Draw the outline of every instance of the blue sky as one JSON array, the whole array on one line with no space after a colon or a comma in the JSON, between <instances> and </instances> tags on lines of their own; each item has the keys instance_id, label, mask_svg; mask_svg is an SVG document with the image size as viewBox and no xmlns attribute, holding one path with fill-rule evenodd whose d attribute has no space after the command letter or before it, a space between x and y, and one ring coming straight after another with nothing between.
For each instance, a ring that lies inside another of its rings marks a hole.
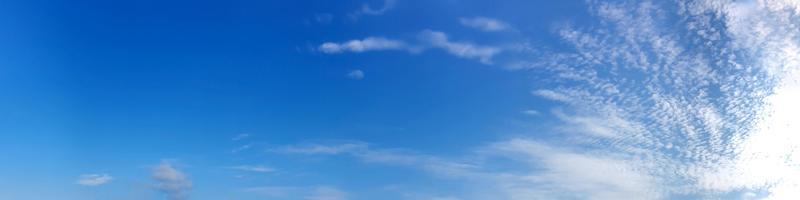
<instances>
[{"instance_id":1,"label":"blue sky","mask_svg":"<svg viewBox=\"0 0 800 200\"><path fill-rule=\"evenodd\" d=\"M800 141L798 120L800 91L800 3L791 0L601 1L459 1L409 1L403 0L319 1L88 1L30 0L0 2L0 183L0 199L161 199L174 200L235 199L326 200L365 199L464 200L513 199L800 199Z\"/></svg>"}]
</instances>

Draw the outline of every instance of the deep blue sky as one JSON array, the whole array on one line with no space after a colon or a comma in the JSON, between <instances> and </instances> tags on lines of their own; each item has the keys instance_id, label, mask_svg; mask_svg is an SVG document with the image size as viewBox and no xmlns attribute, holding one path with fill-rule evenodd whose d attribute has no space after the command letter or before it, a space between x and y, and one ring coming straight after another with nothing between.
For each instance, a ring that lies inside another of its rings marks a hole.
<instances>
[{"instance_id":1,"label":"deep blue sky","mask_svg":"<svg viewBox=\"0 0 800 200\"><path fill-rule=\"evenodd\" d=\"M34 0L0 2L0 164L0 199L439 199L613 199L624 195L646 199L783 197L783 189L799 182L774 183L768 174L748 174L747 163L776 154L747 142L759 125L762 106L795 96L766 97L780 93L786 82L795 66L798 40L791 27L798 24L792 1L776 1L777 7L763 7L764 1L722 2L716 7L703 1L680 2L503 0L499 1L406 1L402 0L334 1L154 1L78 1ZM747 181L725 184L728 171L746 173ZM731 152L755 152L758 158L743 157ZM779 186L763 188L765 182Z\"/></svg>"}]
</instances>

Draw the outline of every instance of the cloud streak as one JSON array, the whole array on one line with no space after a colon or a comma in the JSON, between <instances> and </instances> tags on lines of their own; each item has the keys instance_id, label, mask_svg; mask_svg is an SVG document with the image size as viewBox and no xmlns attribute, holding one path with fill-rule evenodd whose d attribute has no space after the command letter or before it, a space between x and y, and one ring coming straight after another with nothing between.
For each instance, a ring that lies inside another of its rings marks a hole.
<instances>
[{"instance_id":1,"label":"cloud streak","mask_svg":"<svg viewBox=\"0 0 800 200\"><path fill-rule=\"evenodd\" d=\"M106 184L112 181L113 177L107 174L85 174L80 176L76 183L80 185L87 186L98 186Z\"/></svg>"},{"instance_id":2,"label":"cloud streak","mask_svg":"<svg viewBox=\"0 0 800 200\"><path fill-rule=\"evenodd\" d=\"M320 45L318 49L323 53L332 54L347 52L359 53L363 52L385 50L401 50L410 48L403 42L398 40L394 40L388 39L381 37L369 37L359 40L351 40L346 42L338 43L330 42L326 42Z\"/></svg>"},{"instance_id":3,"label":"cloud streak","mask_svg":"<svg viewBox=\"0 0 800 200\"><path fill-rule=\"evenodd\" d=\"M464 26L488 32L494 32L503 31L507 30L511 28L508 24L502 21L496 19L484 17L475 17L473 18L460 18L459 21Z\"/></svg>"},{"instance_id":4,"label":"cloud streak","mask_svg":"<svg viewBox=\"0 0 800 200\"><path fill-rule=\"evenodd\" d=\"M465 42L457 42L451 41L445 33L437 31L425 30L420 33L420 37L432 47L443 49L450 54L458 57L470 59L476 59L485 64L492 64L491 58L502 51L500 48L484 46L480 46Z\"/></svg>"}]
</instances>

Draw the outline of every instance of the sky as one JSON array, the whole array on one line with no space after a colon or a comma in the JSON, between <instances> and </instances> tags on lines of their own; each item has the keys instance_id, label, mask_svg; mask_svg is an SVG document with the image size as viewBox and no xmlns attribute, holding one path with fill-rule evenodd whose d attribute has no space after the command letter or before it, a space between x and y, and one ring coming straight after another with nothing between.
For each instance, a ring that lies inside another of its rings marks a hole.
<instances>
[{"instance_id":1,"label":"sky","mask_svg":"<svg viewBox=\"0 0 800 200\"><path fill-rule=\"evenodd\" d=\"M800 199L800 55L800 2L792 0L566 0L428 1L394 0L211 1L159 0L112 1L14 0L0 2L0 199L163 200L368 200L695 199Z\"/></svg>"}]
</instances>

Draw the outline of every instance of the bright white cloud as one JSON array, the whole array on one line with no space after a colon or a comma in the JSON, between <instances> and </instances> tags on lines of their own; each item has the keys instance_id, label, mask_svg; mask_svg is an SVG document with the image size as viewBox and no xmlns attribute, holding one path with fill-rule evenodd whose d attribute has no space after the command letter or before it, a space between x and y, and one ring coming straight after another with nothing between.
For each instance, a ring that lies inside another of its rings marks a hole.
<instances>
[{"instance_id":1,"label":"bright white cloud","mask_svg":"<svg viewBox=\"0 0 800 200\"><path fill-rule=\"evenodd\" d=\"M456 42L450 41L448 37L445 33L436 31L426 30L420 33L420 38L431 46L436 48L440 48L453 55L458 57L470 59L476 59L485 64L491 64L492 57L501 52L500 48L484 46L480 46L465 42Z\"/></svg>"},{"instance_id":2,"label":"bright white cloud","mask_svg":"<svg viewBox=\"0 0 800 200\"><path fill-rule=\"evenodd\" d=\"M107 174L85 174L80 176L76 183L80 185L87 186L97 186L101 185L106 184L113 180L113 177Z\"/></svg>"},{"instance_id":3,"label":"bright white cloud","mask_svg":"<svg viewBox=\"0 0 800 200\"><path fill-rule=\"evenodd\" d=\"M352 70L350 71L346 74L347 78L355 80L359 80L363 79L365 75L363 71L361 70L355 69L357 70Z\"/></svg>"},{"instance_id":4,"label":"bright white cloud","mask_svg":"<svg viewBox=\"0 0 800 200\"><path fill-rule=\"evenodd\" d=\"M392 40L381 37L368 37L361 40L351 40L343 43L325 42L319 46L319 50L324 53L333 54L337 53L350 52L358 53L362 52L382 50L402 50L408 48L404 42L397 40Z\"/></svg>"},{"instance_id":5,"label":"bright white cloud","mask_svg":"<svg viewBox=\"0 0 800 200\"><path fill-rule=\"evenodd\" d=\"M473 18L460 18L459 21L462 25L469 27L474 28L485 31L491 32L502 31L510 29L510 26L506 23L502 21L495 19L484 17L475 17Z\"/></svg>"},{"instance_id":6,"label":"bright white cloud","mask_svg":"<svg viewBox=\"0 0 800 200\"><path fill-rule=\"evenodd\" d=\"M188 178L186 174L174 167L172 163L164 161L152 169L152 178L156 183L153 188L165 194L169 200L184 200L188 199L189 195L189 191L192 187L192 182Z\"/></svg>"}]
</instances>

